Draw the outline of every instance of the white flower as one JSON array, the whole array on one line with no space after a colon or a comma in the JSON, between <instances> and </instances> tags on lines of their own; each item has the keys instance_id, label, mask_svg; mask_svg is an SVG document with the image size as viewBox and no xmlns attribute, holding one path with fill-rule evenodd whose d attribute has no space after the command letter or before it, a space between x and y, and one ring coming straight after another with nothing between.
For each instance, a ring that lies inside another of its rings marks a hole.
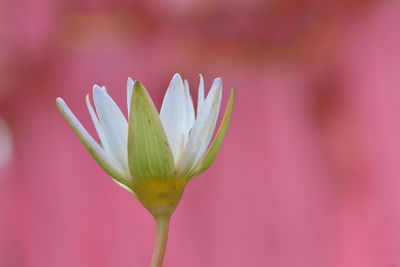
<instances>
[{"instance_id":1,"label":"white flower","mask_svg":"<svg viewBox=\"0 0 400 267\"><path fill-rule=\"evenodd\" d=\"M163 202L161 197L170 201L179 199L187 182L194 176L199 174L208 168L214 160L224 138L230 118L235 94L233 90L221 125L212 143L212 138L216 125L222 97L222 82L220 78L215 79L206 98L204 96L204 85L203 78L200 74L200 81L196 116L187 81L183 82L179 74L175 74L172 79L165 95L159 116L146 90L139 81L134 81L129 78L127 84L127 95L128 121L118 106L108 94L105 87L95 85L93 89L94 109L87 94L86 100L87 106L99 138L99 143L91 136L61 98L57 98L56 102L59 109L75 132L100 166L121 185L134 193L148 209Z\"/></svg>"}]
</instances>

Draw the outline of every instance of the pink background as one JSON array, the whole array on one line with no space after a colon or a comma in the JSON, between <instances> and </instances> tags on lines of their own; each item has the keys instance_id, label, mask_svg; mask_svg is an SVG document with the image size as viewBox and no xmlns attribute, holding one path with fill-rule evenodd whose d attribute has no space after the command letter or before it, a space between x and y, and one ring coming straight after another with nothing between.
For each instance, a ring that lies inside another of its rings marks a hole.
<instances>
[{"instance_id":1,"label":"pink background","mask_svg":"<svg viewBox=\"0 0 400 267\"><path fill-rule=\"evenodd\" d=\"M94 162L55 107L55 98L61 95L92 133L93 129L84 101L94 83L104 84L120 105L125 106L125 84L128 76L143 81L158 107L172 74L178 72L189 79L195 100L199 72L205 76L207 87L217 75L224 80L224 107L231 87L237 88L237 98L231 124L221 152L212 168L190 183L173 218L165 263L166 267L242 266L301 267L400 267L400 5L399 1L324 0L214 1L166 0L162 1L50 0L2 0L0 4L0 118L6 121L12 131L14 150L9 161L0 168L0 267L103 267L147 266L152 252L154 232L152 219L135 198L114 183Z\"/></svg>"}]
</instances>

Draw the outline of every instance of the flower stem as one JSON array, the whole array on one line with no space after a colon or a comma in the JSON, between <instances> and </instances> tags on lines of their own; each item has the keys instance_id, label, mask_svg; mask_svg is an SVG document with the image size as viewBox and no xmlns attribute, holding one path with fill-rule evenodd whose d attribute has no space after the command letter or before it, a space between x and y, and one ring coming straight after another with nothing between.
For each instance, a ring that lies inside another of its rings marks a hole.
<instances>
[{"instance_id":1,"label":"flower stem","mask_svg":"<svg viewBox=\"0 0 400 267\"><path fill-rule=\"evenodd\" d=\"M170 216L168 215L158 215L154 217L156 226L156 235L155 246L154 248L152 257L150 267L162 267L162 265L165 253L168 237L169 226L170 220Z\"/></svg>"}]
</instances>

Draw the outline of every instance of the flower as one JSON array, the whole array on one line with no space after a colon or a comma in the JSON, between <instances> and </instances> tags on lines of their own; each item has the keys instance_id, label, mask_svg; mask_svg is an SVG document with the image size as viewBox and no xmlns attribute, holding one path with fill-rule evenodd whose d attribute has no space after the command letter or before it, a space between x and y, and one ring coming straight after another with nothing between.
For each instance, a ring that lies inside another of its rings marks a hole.
<instances>
[{"instance_id":1,"label":"flower","mask_svg":"<svg viewBox=\"0 0 400 267\"><path fill-rule=\"evenodd\" d=\"M162 214L172 214L182 195L184 189L189 180L209 168L215 159L226 133L232 110L235 93L233 89L220 127L212 140L216 125L222 97L222 81L219 77L215 79L206 98L204 96L204 83L203 78L200 74L200 81L196 116L187 80L183 82L179 74L175 74L170 83L164 98L159 115L146 89L139 81L135 81L129 78L127 84L127 96L128 120L107 92L106 88L94 84L93 91L95 110L87 94L86 101L89 112L99 138L99 143L89 134L69 108L63 99L57 98L56 102L60 111L79 138L99 165L119 184L134 194L153 215Z\"/></svg>"}]
</instances>

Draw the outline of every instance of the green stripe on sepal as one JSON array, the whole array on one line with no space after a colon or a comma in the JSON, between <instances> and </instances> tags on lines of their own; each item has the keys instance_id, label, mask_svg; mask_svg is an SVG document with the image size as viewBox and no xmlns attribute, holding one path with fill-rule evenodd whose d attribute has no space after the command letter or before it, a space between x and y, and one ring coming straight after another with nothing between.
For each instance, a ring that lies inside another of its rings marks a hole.
<instances>
[{"instance_id":1,"label":"green stripe on sepal","mask_svg":"<svg viewBox=\"0 0 400 267\"><path fill-rule=\"evenodd\" d=\"M205 157L194 172L194 174L192 177L196 176L208 169L212 164L216 158L217 155L220 149L225 136L227 131L231 116L234 102L236 93L234 89L232 89L225 113L220 126L213 141L208 150Z\"/></svg>"},{"instance_id":2,"label":"green stripe on sepal","mask_svg":"<svg viewBox=\"0 0 400 267\"><path fill-rule=\"evenodd\" d=\"M134 87L131 100L130 118L128 136L128 158L131 175L134 183L151 179L167 179L172 177L175 170L174 160L172 152L169 146L167 138L162 125L157 111L147 91L141 83L136 80Z\"/></svg>"}]
</instances>

